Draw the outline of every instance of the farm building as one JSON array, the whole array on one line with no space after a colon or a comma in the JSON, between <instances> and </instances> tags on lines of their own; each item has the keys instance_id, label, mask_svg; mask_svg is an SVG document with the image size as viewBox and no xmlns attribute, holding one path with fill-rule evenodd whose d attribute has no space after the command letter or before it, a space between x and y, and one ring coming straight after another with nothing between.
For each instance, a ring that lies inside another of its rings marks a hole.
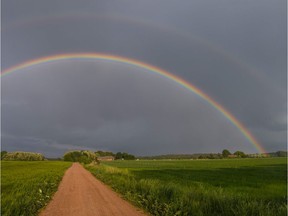
<instances>
[{"instance_id":1,"label":"farm building","mask_svg":"<svg viewBox=\"0 0 288 216\"><path fill-rule=\"evenodd\" d=\"M101 156L97 158L99 161L112 161L116 158L113 156Z\"/></svg>"}]
</instances>

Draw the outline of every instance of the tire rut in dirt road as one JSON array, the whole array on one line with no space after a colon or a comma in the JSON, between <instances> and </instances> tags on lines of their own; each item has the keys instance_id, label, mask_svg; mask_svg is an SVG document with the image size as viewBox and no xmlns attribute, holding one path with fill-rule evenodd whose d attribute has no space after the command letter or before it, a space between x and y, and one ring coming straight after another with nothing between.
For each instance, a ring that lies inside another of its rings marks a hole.
<instances>
[{"instance_id":1,"label":"tire rut in dirt road","mask_svg":"<svg viewBox=\"0 0 288 216\"><path fill-rule=\"evenodd\" d=\"M117 194L101 182L94 177L91 173L86 170L78 163L74 163L66 172L59 186L58 190L55 194L52 200L44 210L38 215L43 216L142 216L147 215L133 206L131 204L124 200Z\"/></svg>"}]
</instances>

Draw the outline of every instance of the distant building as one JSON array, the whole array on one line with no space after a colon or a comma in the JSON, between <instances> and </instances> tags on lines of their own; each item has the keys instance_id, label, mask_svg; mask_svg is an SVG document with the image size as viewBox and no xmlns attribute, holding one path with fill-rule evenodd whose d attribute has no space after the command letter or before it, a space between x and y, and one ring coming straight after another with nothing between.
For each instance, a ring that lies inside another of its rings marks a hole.
<instances>
[{"instance_id":1,"label":"distant building","mask_svg":"<svg viewBox=\"0 0 288 216\"><path fill-rule=\"evenodd\" d=\"M100 161L111 161L115 160L115 157L113 156L100 156L102 157L98 157L96 158Z\"/></svg>"}]
</instances>

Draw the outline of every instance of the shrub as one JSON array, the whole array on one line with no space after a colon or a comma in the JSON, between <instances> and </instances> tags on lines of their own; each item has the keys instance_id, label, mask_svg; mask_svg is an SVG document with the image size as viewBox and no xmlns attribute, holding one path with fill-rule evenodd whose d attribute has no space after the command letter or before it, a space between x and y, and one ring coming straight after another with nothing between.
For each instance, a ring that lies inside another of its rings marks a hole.
<instances>
[{"instance_id":1,"label":"shrub","mask_svg":"<svg viewBox=\"0 0 288 216\"><path fill-rule=\"evenodd\" d=\"M117 152L115 156L116 161L118 159L131 160L135 160L136 159L135 156L124 152L120 153L122 152Z\"/></svg>"},{"instance_id":2,"label":"shrub","mask_svg":"<svg viewBox=\"0 0 288 216\"><path fill-rule=\"evenodd\" d=\"M43 155L39 153L27 152L8 152L3 156L2 160L11 161L43 161L45 159Z\"/></svg>"},{"instance_id":3,"label":"shrub","mask_svg":"<svg viewBox=\"0 0 288 216\"><path fill-rule=\"evenodd\" d=\"M3 158L7 153L7 151L1 151L1 161Z\"/></svg>"},{"instance_id":4,"label":"shrub","mask_svg":"<svg viewBox=\"0 0 288 216\"><path fill-rule=\"evenodd\" d=\"M85 150L80 150L82 151L71 151L64 154L64 161L78 162L82 163L87 164L98 161L97 158L96 154L94 152Z\"/></svg>"}]
</instances>

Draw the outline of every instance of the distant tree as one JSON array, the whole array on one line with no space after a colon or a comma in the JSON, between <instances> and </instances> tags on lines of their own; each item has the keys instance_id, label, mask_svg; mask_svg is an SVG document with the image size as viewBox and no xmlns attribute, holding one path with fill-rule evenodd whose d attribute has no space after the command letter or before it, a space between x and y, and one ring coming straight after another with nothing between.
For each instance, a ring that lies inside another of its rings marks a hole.
<instances>
[{"instance_id":1,"label":"distant tree","mask_svg":"<svg viewBox=\"0 0 288 216\"><path fill-rule=\"evenodd\" d=\"M200 159L205 159L205 156L203 155L201 155L197 158Z\"/></svg>"},{"instance_id":2,"label":"distant tree","mask_svg":"<svg viewBox=\"0 0 288 216\"><path fill-rule=\"evenodd\" d=\"M43 155L39 153L29 152L8 152L3 156L2 160L6 160L21 161L43 161L45 159Z\"/></svg>"},{"instance_id":3,"label":"distant tree","mask_svg":"<svg viewBox=\"0 0 288 216\"><path fill-rule=\"evenodd\" d=\"M1 160L7 153L7 151L1 151Z\"/></svg>"},{"instance_id":4,"label":"distant tree","mask_svg":"<svg viewBox=\"0 0 288 216\"><path fill-rule=\"evenodd\" d=\"M121 153L122 152L117 152L115 156L116 161L117 160L121 159L128 160L134 160L137 158L133 155L129 154L125 152Z\"/></svg>"},{"instance_id":5,"label":"distant tree","mask_svg":"<svg viewBox=\"0 0 288 216\"><path fill-rule=\"evenodd\" d=\"M122 157L125 161L126 160L129 158L129 154L124 152L122 153Z\"/></svg>"},{"instance_id":6,"label":"distant tree","mask_svg":"<svg viewBox=\"0 0 288 216\"><path fill-rule=\"evenodd\" d=\"M210 159L215 159L214 155L212 153L207 156L209 160Z\"/></svg>"},{"instance_id":7,"label":"distant tree","mask_svg":"<svg viewBox=\"0 0 288 216\"><path fill-rule=\"evenodd\" d=\"M103 151L97 151L94 153L100 156L104 156L103 153Z\"/></svg>"},{"instance_id":8,"label":"distant tree","mask_svg":"<svg viewBox=\"0 0 288 216\"><path fill-rule=\"evenodd\" d=\"M115 154L112 152L106 152L106 156L114 156L115 158Z\"/></svg>"},{"instance_id":9,"label":"distant tree","mask_svg":"<svg viewBox=\"0 0 288 216\"><path fill-rule=\"evenodd\" d=\"M220 153L218 153L217 156L218 159L222 159L223 157L224 156Z\"/></svg>"},{"instance_id":10,"label":"distant tree","mask_svg":"<svg viewBox=\"0 0 288 216\"><path fill-rule=\"evenodd\" d=\"M66 152L63 157L64 161L78 162L82 163L87 164L94 162L98 162L96 154L94 152L83 150L79 150L81 151L74 151Z\"/></svg>"},{"instance_id":11,"label":"distant tree","mask_svg":"<svg viewBox=\"0 0 288 216\"><path fill-rule=\"evenodd\" d=\"M129 154L125 154L123 158L126 160L135 160L136 159L134 155Z\"/></svg>"},{"instance_id":12,"label":"distant tree","mask_svg":"<svg viewBox=\"0 0 288 216\"><path fill-rule=\"evenodd\" d=\"M229 157L227 156L232 154L230 152L230 151L226 149L225 148L222 152L222 156L225 158Z\"/></svg>"},{"instance_id":13,"label":"distant tree","mask_svg":"<svg viewBox=\"0 0 288 216\"><path fill-rule=\"evenodd\" d=\"M287 157L287 151L277 151L276 153L277 157Z\"/></svg>"},{"instance_id":14,"label":"distant tree","mask_svg":"<svg viewBox=\"0 0 288 216\"><path fill-rule=\"evenodd\" d=\"M240 151L237 151L233 154L236 155L238 157L243 158L247 157L246 156L244 152Z\"/></svg>"},{"instance_id":15,"label":"distant tree","mask_svg":"<svg viewBox=\"0 0 288 216\"><path fill-rule=\"evenodd\" d=\"M97 151L94 153L100 156L114 156L116 155L112 152L98 151Z\"/></svg>"},{"instance_id":16,"label":"distant tree","mask_svg":"<svg viewBox=\"0 0 288 216\"><path fill-rule=\"evenodd\" d=\"M119 159L117 160L122 159L122 153L121 152L117 152L115 156L116 161L117 159Z\"/></svg>"}]
</instances>

